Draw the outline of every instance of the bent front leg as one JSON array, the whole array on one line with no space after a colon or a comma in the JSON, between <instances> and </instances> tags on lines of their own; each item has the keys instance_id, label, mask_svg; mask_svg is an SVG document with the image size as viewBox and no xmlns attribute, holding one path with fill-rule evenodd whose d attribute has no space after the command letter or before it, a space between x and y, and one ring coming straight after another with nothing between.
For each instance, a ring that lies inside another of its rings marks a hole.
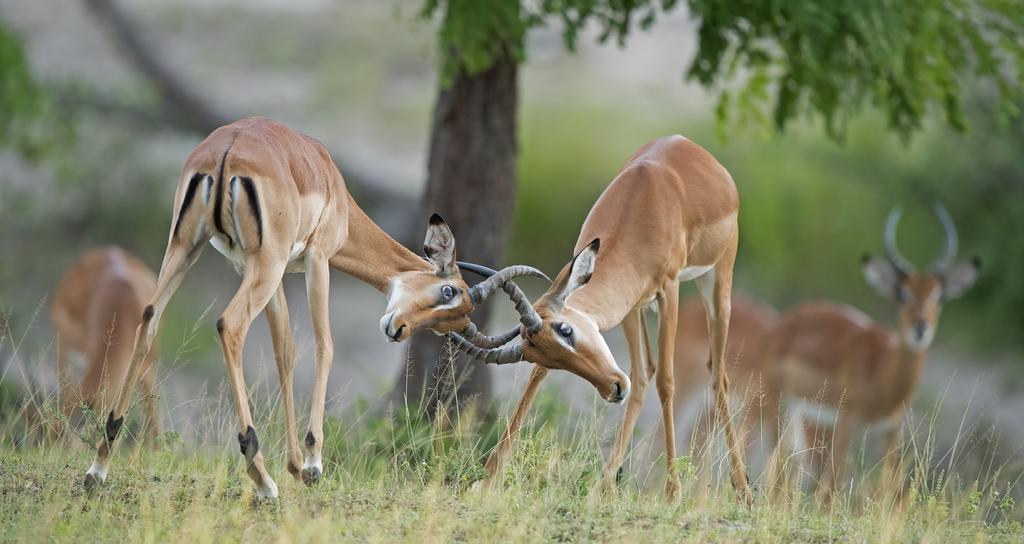
<instances>
[{"instance_id":1,"label":"bent front leg","mask_svg":"<svg viewBox=\"0 0 1024 544\"><path fill-rule=\"evenodd\" d=\"M515 411L499 441L489 456L485 466L488 474L487 478L483 480L482 487L486 490L490 490L500 485L503 479L505 467L518 436L524 418L535 398L541 384L548 373L547 369L539 365L534 365L528 383Z\"/></svg>"}]
</instances>

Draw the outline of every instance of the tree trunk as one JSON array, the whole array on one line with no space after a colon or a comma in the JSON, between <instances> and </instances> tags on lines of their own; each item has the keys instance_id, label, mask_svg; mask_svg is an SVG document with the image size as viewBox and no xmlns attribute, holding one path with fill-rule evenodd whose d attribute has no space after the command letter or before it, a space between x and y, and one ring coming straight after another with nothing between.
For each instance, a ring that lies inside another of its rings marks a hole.
<instances>
[{"instance_id":1,"label":"tree trunk","mask_svg":"<svg viewBox=\"0 0 1024 544\"><path fill-rule=\"evenodd\" d=\"M502 261L515 199L517 142L516 120L517 110L517 62L505 54L488 70L471 76L460 70L448 87L441 86L434 112L428 164L427 188L416 225L417 239L421 239L429 214L439 212L454 231L458 259L496 267ZM464 402L473 397L486 398L490 395L490 377L486 366L459 354L452 358L443 338L424 330L412 338L406 363L396 383L394 399L420 405L431 417L441 408L454 406L454 402ZM472 318L482 330L489 320L489 303L477 309ZM479 279L467 277L471 282Z\"/></svg>"}]
</instances>

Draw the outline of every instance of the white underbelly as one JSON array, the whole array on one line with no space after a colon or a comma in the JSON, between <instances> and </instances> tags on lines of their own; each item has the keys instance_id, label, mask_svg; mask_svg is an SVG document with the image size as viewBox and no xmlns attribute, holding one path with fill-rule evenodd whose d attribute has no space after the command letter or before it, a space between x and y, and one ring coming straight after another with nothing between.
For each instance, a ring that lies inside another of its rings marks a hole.
<instances>
[{"instance_id":1,"label":"white underbelly","mask_svg":"<svg viewBox=\"0 0 1024 544\"><path fill-rule=\"evenodd\" d=\"M243 273L245 269L245 254L237 244L229 246L225 238L221 235L214 235L210 240L211 245L228 260L239 274ZM291 273L301 273L306 271L305 252L307 244L303 241L293 243L289 256L289 260L287 265L285 271Z\"/></svg>"},{"instance_id":2,"label":"white underbelly","mask_svg":"<svg viewBox=\"0 0 1024 544\"><path fill-rule=\"evenodd\" d=\"M677 275L679 281L683 282L690 281L702 276L710 271L714 268L714 265L709 265L707 266L691 266L682 268Z\"/></svg>"},{"instance_id":3,"label":"white underbelly","mask_svg":"<svg viewBox=\"0 0 1024 544\"><path fill-rule=\"evenodd\" d=\"M286 267L285 271L289 273L301 273L306 271L305 253L306 245L304 241L293 243L289 257L289 261Z\"/></svg>"},{"instance_id":4,"label":"white underbelly","mask_svg":"<svg viewBox=\"0 0 1024 544\"><path fill-rule=\"evenodd\" d=\"M801 421L821 427L834 428L837 422L840 410L835 407L803 399L795 399L791 397L786 400L790 411L790 417L799 417ZM860 420L856 423L868 431L883 431L891 429L893 425L899 424L900 420L886 419L868 421Z\"/></svg>"}]
</instances>

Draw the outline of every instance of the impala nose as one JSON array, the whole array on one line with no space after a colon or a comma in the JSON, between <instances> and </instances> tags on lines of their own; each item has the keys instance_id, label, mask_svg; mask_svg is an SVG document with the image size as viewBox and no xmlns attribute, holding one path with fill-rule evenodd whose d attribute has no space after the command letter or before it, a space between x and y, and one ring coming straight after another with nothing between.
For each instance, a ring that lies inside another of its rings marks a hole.
<instances>
[{"instance_id":1,"label":"impala nose","mask_svg":"<svg viewBox=\"0 0 1024 544\"><path fill-rule=\"evenodd\" d=\"M612 403L618 404L624 401L629 392L629 388L627 384L625 387L621 381L617 381L612 384L613 390L607 400Z\"/></svg>"},{"instance_id":2,"label":"impala nose","mask_svg":"<svg viewBox=\"0 0 1024 544\"><path fill-rule=\"evenodd\" d=\"M917 340L920 341L924 340L928 329L926 322L922 321L917 321L914 326L914 333Z\"/></svg>"},{"instance_id":3,"label":"impala nose","mask_svg":"<svg viewBox=\"0 0 1024 544\"><path fill-rule=\"evenodd\" d=\"M395 329L394 324L395 316L395 312L390 312L381 318L380 325L381 332L392 342L398 342L405 327L404 324Z\"/></svg>"}]
</instances>

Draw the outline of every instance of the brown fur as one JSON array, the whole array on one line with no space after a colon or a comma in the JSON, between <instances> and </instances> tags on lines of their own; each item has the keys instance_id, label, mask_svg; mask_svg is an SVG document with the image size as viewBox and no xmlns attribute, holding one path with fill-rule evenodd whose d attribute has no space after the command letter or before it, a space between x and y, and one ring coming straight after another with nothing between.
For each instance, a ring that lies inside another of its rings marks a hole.
<instances>
[{"instance_id":1,"label":"brown fur","mask_svg":"<svg viewBox=\"0 0 1024 544\"><path fill-rule=\"evenodd\" d=\"M731 176L706 150L679 135L653 141L640 149L599 197L583 225L576 246L577 259L594 248L593 240L600 240L591 276L576 291L566 293L576 261L567 265L534 307L543 320L542 328L523 340L524 359L544 367L568 370L590 381L604 398L617 402L616 390L630 383L617 366L600 332L622 323L630 347L633 393L628 402L626 416L605 469L605 481L610 486L623 460L646 389L649 363L645 363L642 351L650 358L651 348L641 349L643 307L656 300L659 310L658 360L655 379L661 401L669 468L665 491L670 499L677 497L680 485L674 471L675 443L672 402L674 395L673 355L677 323L679 274L686 268L714 266L699 283L706 292L713 330L713 389L730 450L733 484L746 504L752 502L742 458L736 447L726 400L728 383L722 366L728 327L732 271L738 240L738 196ZM500 442L488 464L491 482L498 476L517 429L509 425L508 440ZM546 373L534 373L512 421L520 420L532 393ZM575 349L569 349L556 337L558 324L570 323L575 335Z\"/></svg>"},{"instance_id":2,"label":"brown fur","mask_svg":"<svg viewBox=\"0 0 1024 544\"><path fill-rule=\"evenodd\" d=\"M58 371L60 379L60 401L66 420L76 420L77 408L83 404L103 415L108 410L128 371L132 336L140 321L145 303L151 297L156 285L156 275L140 260L115 246L93 249L81 256L64 275L57 287L51 303L50 314L56 336ZM160 427L156 407L155 361L156 351L146 360L142 386L145 392L151 444L155 446ZM77 385L73 383L67 359L71 350L86 355L86 370Z\"/></svg>"},{"instance_id":3,"label":"brown fur","mask_svg":"<svg viewBox=\"0 0 1024 544\"><path fill-rule=\"evenodd\" d=\"M313 400L309 420L310 444L301 476L308 484L319 478L327 379L334 355L328 316L329 268L334 268L352 275L389 295L387 321L381 328L394 341L404 340L417 329L429 327L440 332L465 329L472 306L466 286L454 264L454 240L447 225L430 223L428 240L442 240L447 246L433 251L446 256L445 262L423 259L388 236L355 204L326 149L318 141L265 118L246 118L216 130L196 148L185 162L174 201L174 221L149 314L153 317L140 325L127 378L111 415L122 418L139 371L139 363L148 354L164 308L208 240L230 259L242 274L242 283L217 323L238 420L238 432L247 437L253 423L242 371L242 347L251 322L264 310L270 326L282 390L282 404L285 415L288 467L296 477L300 459L292 394L294 346L281 279L285 271L305 272L316 347ZM248 472L263 497L276 495L276 485L267 473L261 452L247 459ZM110 459L105 449L98 447L96 461L86 481L102 481ZM449 284L461 297L438 309L438 293Z\"/></svg>"},{"instance_id":4,"label":"brown fur","mask_svg":"<svg viewBox=\"0 0 1024 544\"><path fill-rule=\"evenodd\" d=\"M834 424L811 424L804 430L802 421L787 421L790 433L804 434L815 448L827 444L822 456L822 471L818 486L819 499L828 502L842 483L847 450L856 427L883 422L887 425L887 452L884 469L886 482L900 486L901 431L903 415L911 402L924 366L931 337L937 327L944 299L957 297L973 283L978 264L960 264L954 272L962 275L953 282L934 272L913 272L907 275L890 273L881 276L872 273L880 266L891 266L882 261L868 258L864 264L866 278L878 291L899 301L897 326L894 330L873 322L854 308L829 302L805 303L788 312L769 336L765 352L765 370L769 389L766 398L776 402L797 399L825 406L838 414ZM782 428L782 409L776 405L773 409L777 423L773 428ZM780 453L775 460L787 458L788 453Z\"/></svg>"}]
</instances>

